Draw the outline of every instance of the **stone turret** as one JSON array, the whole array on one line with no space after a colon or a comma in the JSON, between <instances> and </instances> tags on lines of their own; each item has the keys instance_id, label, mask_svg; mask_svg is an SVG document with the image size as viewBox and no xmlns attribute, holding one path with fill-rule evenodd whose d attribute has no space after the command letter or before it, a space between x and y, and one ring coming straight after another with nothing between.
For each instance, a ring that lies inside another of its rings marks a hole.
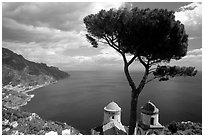
<instances>
[{"instance_id":1,"label":"stone turret","mask_svg":"<svg viewBox=\"0 0 204 137\"><path fill-rule=\"evenodd\" d=\"M159 110L153 103L149 101L150 102L148 102L142 107L141 108L141 118L142 124L149 126L151 128L163 128L163 127L159 122Z\"/></svg>"},{"instance_id":2,"label":"stone turret","mask_svg":"<svg viewBox=\"0 0 204 137\"><path fill-rule=\"evenodd\" d=\"M121 109L115 102L111 102L106 106L104 108L104 116L103 125L104 125L112 121L116 121L120 123L121 123Z\"/></svg>"},{"instance_id":3,"label":"stone turret","mask_svg":"<svg viewBox=\"0 0 204 137\"><path fill-rule=\"evenodd\" d=\"M126 128L123 124L122 126L121 119L121 109L115 102L111 102L106 106L104 108L104 115L103 124L101 126L91 129L91 134L94 135L127 135L127 130L128 132L127 126Z\"/></svg>"}]
</instances>

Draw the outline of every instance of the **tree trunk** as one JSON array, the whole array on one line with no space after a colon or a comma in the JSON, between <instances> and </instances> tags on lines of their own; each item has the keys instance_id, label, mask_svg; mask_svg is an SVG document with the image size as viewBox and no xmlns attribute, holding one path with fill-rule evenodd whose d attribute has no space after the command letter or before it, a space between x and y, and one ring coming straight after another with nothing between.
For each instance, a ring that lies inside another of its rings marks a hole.
<instances>
[{"instance_id":1,"label":"tree trunk","mask_svg":"<svg viewBox=\"0 0 204 137\"><path fill-rule=\"evenodd\" d=\"M131 102L130 116L129 127L129 133L127 134L132 135L133 135L135 131L136 124L137 118L137 108L138 98L138 94L136 97L133 93L135 92L132 93Z\"/></svg>"},{"instance_id":2,"label":"tree trunk","mask_svg":"<svg viewBox=\"0 0 204 137\"><path fill-rule=\"evenodd\" d=\"M135 130L137 119L137 108L138 98L140 93L144 87L145 83L149 73L149 66L144 63L141 59L142 58L139 58L144 66L145 66L145 72L143 77L141 81L140 82L139 86L136 89L136 86L129 72L128 66L130 65L128 64L126 59L125 54L122 54L122 55L124 62L124 71L129 84L132 90L131 103L130 117L129 124L129 133L127 134L132 135L133 135Z\"/></svg>"},{"instance_id":3,"label":"tree trunk","mask_svg":"<svg viewBox=\"0 0 204 137\"><path fill-rule=\"evenodd\" d=\"M143 89L145 85L146 80L148 76L148 70L146 70L144 75L139 85L136 89L132 88L131 104L130 114L129 129L129 133L127 134L132 135L134 134L137 120L137 107L139 95Z\"/></svg>"}]
</instances>

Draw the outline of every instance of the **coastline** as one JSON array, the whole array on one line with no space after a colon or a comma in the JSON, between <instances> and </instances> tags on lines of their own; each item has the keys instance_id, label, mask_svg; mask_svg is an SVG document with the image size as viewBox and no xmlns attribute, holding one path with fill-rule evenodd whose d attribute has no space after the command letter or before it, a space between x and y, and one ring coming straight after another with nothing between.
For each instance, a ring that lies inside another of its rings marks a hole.
<instances>
[{"instance_id":1,"label":"coastline","mask_svg":"<svg viewBox=\"0 0 204 137\"><path fill-rule=\"evenodd\" d=\"M49 85L57 82L59 81L55 81L53 82L45 82L44 84L26 87L21 84L15 86L9 85L2 87L2 113L3 117L2 122L2 134L5 135L30 135L34 134L39 135L82 135L80 132L73 127L67 124L68 123L63 123L56 121L45 120L35 113L25 112L20 110L20 107L23 106L27 105L30 100L34 97L34 94L30 94L28 93L35 90Z\"/></svg>"},{"instance_id":2,"label":"coastline","mask_svg":"<svg viewBox=\"0 0 204 137\"><path fill-rule=\"evenodd\" d=\"M17 112L17 115L24 115L24 113L29 116L23 116L23 118L19 117L20 118L11 118L9 119L7 118L3 120L2 126L4 126L3 131L3 135L9 134L10 135L26 135L30 134L45 135L51 134L60 135L64 133L61 131L69 131L68 134L81 135L81 133L77 130L71 126L70 126L65 123L63 123L55 121L46 121L42 119L36 114L35 113L24 112L20 112L19 108L28 104L28 102L34 97L34 93L29 95L29 92L36 90L36 89L44 87L57 82L57 81L53 82L45 83L44 84L32 86L27 87L20 85L13 86L9 85L4 86L3 89L4 91L2 95L5 95L4 99L9 99L7 98L13 99L12 97L14 96L18 97L22 97L23 102L20 102L17 106L14 99L14 105L16 105L16 106L7 106L3 106L9 108L7 109L4 108L6 112L6 115L10 113L15 116ZM172 125L172 123L164 126L166 127L162 130L148 130L147 132L148 134L161 135L198 135L202 134L202 123L196 123L188 121L186 122L181 121L183 122L176 122L176 126L174 123L174 125L178 131L174 133L169 129L169 125ZM36 128L40 125L39 131L32 131L32 129L29 129L28 131L21 128L22 127L26 128L28 123L29 124L33 125L32 126ZM6 95L5 91L8 92L10 93L7 96ZM37 123L36 125L35 121L39 121L38 125ZM9 92L13 92L15 94L12 94ZM13 109L17 111L10 110L9 109ZM28 118L30 120L27 122ZM21 121L25 121L23 122L21 124ZM23 97L26 96L26 98ZM15 119L17 120L12 120ZM7 127L10 126L9 128Z\"/></svg>"},{"instance_id":3,"label":"coastline","mask_svg":"<svg viewBox=\"0 0 204 137\"><path fill-rule=\"evenodd\" d=\"M18 109L23 106L27 105L35 95L33 94L29 94L29 92L33 91L40 88L56 83L58 81L53 81L55 82L46 82L40 85L39 84L32 86L27 86L20 84L13 86L10 84L6 85L2 87L2 105L8 108L15 109L15 110Z\"/></svg>"},{"instance_id":4,"label":"coastline","mask_svg":"<svg viewBox=\"0 0 204 137\"><path fill-rule=\"evenodd\" d=\"M35 90L43 87L48 86L48 85L57 83L59 81L56 81L52 82L45 82L44 84L38 85L35 86L30 89L29 89L23 92L27 93Z\"/></svg>"}]
</instances>

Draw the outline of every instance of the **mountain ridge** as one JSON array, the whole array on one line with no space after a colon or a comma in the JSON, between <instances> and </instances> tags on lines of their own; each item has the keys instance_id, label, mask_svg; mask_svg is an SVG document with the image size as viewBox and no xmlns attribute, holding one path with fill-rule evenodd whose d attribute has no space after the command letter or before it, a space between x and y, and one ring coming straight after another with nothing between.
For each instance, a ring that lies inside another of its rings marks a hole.
<instances>
[{"instance_id":1,"label":"mountain ridge","mask_svg":"<svg viewBox=\"0 0 204 137\"><path fill-rule=\"evenodd\" d=\"M11 84L15 86L16 85L20 84L20 83L28 86L32 85L41 84L48 82L50 83L58 80L66 78L70 76L67 72L64 72L60 70L56 67L50 66L48 66L44 63L37 63L30 61L26 59L21 55L17 54L10 50L6 48L2 48L2 84L4 85Z\"/></svg>"}]
</instances>

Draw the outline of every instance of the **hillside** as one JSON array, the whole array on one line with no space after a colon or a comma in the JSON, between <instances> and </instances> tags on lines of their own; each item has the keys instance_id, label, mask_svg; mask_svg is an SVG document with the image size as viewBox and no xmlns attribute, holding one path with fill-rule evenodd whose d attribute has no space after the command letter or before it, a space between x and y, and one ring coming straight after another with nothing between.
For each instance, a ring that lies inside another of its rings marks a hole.
<instances>
[{"instance_id":1,"label":"hillside","mask_svg":"<svg viewBox=\"0 0 204 137\"><path fill-rule=\"evenodd\" d=\"M4 47L2 50L2 108L2 135L28 135L32 134L41 135L48 135L52 134L57 135L77 135L81 133L74 128L65 123L54 121L48 121L43 119L35 113L26 112L20 111L20 107L25 105L35 96L30 94L28 92L36 89L50 84L56 82L61 79L67 78L69 75L68 73L61 71L55 67L49 67L45 64L41 63L37 63L26 60L22 55L19 55Z\"/></svg>"},{"instance_id":2,"label":"hillside","mask_svg":"<svg viewBox=\"0 0 204 137\"><path fill-rule=\"evenodd\" d=\"M65 72L59 70L58 68L50 66L50 67L43 63L37 63L30 61L26 60L22 55L19 55L6 48L2 48L2 82L3 86L8 84L12 84L12 86L19 85L17 84L22 84L26 86L31 86L39 84L40 85L46 83L44 82L48 82L48 83L56 81L60 79L63 79L69 76L69 74Z\"/></svg>"},{"instance_id":3,"label":"hillside","mask_svg":"<svg viewBox=\"0 0 204 137\"><path fill-rule=\"evenodd\" d=\"M17 110L7 108L3 107L2 110L2 134L5 135L80 135L81 133L77 130L69 125L65 123L54 121L48 121L43 119L36 114L34 113L25 112Z\"/></svg>"}]
</instances>

